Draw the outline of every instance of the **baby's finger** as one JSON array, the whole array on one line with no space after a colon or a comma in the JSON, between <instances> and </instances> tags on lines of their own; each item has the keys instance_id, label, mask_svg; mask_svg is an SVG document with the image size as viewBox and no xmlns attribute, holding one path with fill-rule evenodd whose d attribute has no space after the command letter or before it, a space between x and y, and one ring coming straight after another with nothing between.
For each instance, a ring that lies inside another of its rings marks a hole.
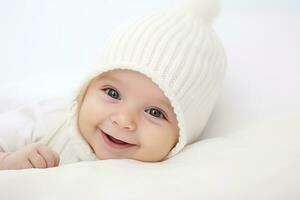
<instances>
[{"instance_id":1,"label":"baby's finger","mask_svg":"<svg viewBox=\"0 0 300 200\"><path fill-rule=\"evenodd\" d=\"M59 165L59 155L57 153L45 146L39 146L38 150L37 148L39 154L45 159L47 166L48 167L55 167Z\"/></svg>"},{"instance_id":2,"label":"baby's finger","mask_svg":"<svg viewBox=\"0 0 300 200\"><path fill-rule=\"evenodd\" d=\"M46 168L47 166L47 164L44 158L37 152L32 152L29 156L29 158L28 158L34 168Z\"/></svg>"},{"instance_id":3,"label":"baby's finger","mask_svg":"<svg viewBox=\"0 0 300 200\"><path fill-rule=\"evenodd\" d=\"M59 166L60 161L60 157L58 153L53 151L54 154L56 159L55 162L55 166Z\"/></svg>"},{"instance_id":4,"label":"baby's finger","mask_svg":"<svg viewBox=\"0 0 300 200\"><path fill-rule=\"evenodd\" d=\"M29 157L27 160L23 162L18 165L17 165L15 169L23 169L34 168L34 167L32 163L29 159Z\"/></svg>"}]
</instances>

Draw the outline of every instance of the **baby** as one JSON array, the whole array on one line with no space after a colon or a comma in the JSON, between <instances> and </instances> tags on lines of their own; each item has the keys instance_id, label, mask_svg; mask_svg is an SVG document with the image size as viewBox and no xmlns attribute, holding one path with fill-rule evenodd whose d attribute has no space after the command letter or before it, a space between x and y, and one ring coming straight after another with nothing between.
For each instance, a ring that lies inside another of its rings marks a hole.
<instances>
[{"instance_id":1,"label":"baby","mask_svg":"<svg viewBox=\"0 0 300 200\"><path fill-rule=\"evenodd\" d=\"M198 140L210 116L214 106L224 77L226 62L224 50L212 28L212 20L218 13L218 1L190 0L178 6L166 11L147 16L116 31L102 52L98 63L78 86L79 91L75 92L75 98L71 101L43 101L23 106L11 112L0 114L0 169L47 168L69 163L109 159L132 159L147 162L155 162L164 160L173 156L180 152L185 146Z\"/></svg>"}]
</instances>

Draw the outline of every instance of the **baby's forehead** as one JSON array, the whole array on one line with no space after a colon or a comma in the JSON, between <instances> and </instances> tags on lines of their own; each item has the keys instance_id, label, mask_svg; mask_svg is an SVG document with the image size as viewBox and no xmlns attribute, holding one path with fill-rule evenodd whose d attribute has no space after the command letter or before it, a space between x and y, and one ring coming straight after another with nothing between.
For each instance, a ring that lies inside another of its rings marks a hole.
<instances>
[{"instance_id":1,"label":"baby's forehead","mask_svg":"<svg viewBox=\"0 0 300 200\"><path fill-rule=\"evenodd\" d=\"M135 81L141 80L146 81L151 81L149 77L148 79L148 76L139 72L127 69L113 69L115 70L110 70L102 73L98 75L98 78L112 78L123 81L125 80L126 81L130 78Z\"/></svg>"},{"instance_id":2,"label":"baby's forehead","mask_svg":"<svg viewBox=\"0 0 300 200\"><path fill-rule=\"evenodd\" d=\"M167 106L171 106L170 103L169 99L166 97L164 93L157 84L152 81L149 77L142 73L131 70L119 69L115 69L117 70L112 70L98 75L97 80L100 81L107 81L117 85L118 86L124 89L130 89L135 92L139 92L139 93L142 99L142 97L147 97L151 99L156 99Z\"/></svg>"}]
</instances>

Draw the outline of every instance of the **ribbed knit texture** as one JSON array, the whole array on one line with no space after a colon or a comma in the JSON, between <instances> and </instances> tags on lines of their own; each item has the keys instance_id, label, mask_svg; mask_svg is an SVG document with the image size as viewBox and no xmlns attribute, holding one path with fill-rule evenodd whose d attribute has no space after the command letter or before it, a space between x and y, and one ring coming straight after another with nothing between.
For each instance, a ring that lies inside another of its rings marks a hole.
<instances>
[{"instance_id":1,"label":"ribbed knit texture","mask_svg":"<svg viewBox=\"0 0 300 200\"><path fill-rule=\"evenodd\" d=\"M128 69L140 72L152 79L162 90L169 99L173 107L179 123L180 133L179 141L170 153L168 157L172 156L179 152L184 146L197 140L201 134L208 120L216 101L224 76L226 64L226 58L223 48L211 26L211 20L208 20L191 9L179 10L173 9L166 12L160 12L143 18L117 30L112 36L103 51L96 67L92 72L88 80L97 75L103 72L114 69Z\"/></svg>"},{"instance_id":2,"label":"ribbed knit texture","mask_svg":"<svg viewBox=\"0 0 300 200\"><path fill-rule=\"evenodd\" d=\"M41 122L44 126L38 134L42 135L38 142L45 144L60 155L60 165L61 165L83 161L87 161L98 160L96 156L91 148L80 133L77 126L77 104L78 103L74 102L70 105L58 104L50 101L43 106L51 112L45 114L45 122Z\"/></svg>"}]
</instances>

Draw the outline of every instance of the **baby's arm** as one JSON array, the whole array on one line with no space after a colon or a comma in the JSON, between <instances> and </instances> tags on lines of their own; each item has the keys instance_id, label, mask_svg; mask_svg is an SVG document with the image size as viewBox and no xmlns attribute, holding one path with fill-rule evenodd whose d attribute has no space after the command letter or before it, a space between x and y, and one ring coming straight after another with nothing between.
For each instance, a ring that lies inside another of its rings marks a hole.
<instances>
[{"instance_id":1,"label":"baby's arm","mask_svg":"<svg viewBox=\"0 0 300 200\"><path fill-rule=\"evenodd\" d=\"M59 162L59 156L40 142L47 132L45 132L48 120L45 117L45 113L50 109L52 104L48 106L40 103L31 103L31 104L20 106L16 108L0 114L0 170L7 169L41 168L44 168L58 166Z\"/></svg>"},{"instance_id":2,"label":"baby's arm","mask_svg":"<svg viewBox=\"0 0 300 200\"><path fill-rule=\"evenodd\" d=\"M50 149L46 146L42 144L41 144L36 143L25 146L19 150L14 152L0 152L0 170L18 169L35 168L44 168L55 167L59 165L59 160L60 162L59 156L58 154Z\"/></svg>"}]
</instances>

